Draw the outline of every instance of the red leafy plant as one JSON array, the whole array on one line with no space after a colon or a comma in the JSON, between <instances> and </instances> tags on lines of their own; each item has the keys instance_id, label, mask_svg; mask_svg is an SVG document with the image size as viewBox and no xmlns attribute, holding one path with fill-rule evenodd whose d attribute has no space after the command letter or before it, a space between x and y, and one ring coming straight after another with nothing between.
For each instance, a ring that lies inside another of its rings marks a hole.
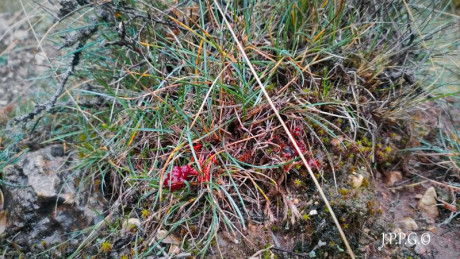
<instances>
[{"instance_id":1,"label":"red leafy plant","mask_svg":"<svg viewBox=\"0 0 460 259\"><path fill-rule=\"evenodd\" d=\"M198 162L200 166L202 172L199 172L192 167L191 165L173 166L172 171L168 174L166 176L163 182L163 185L168 187L170 191L175 191L183 188L186 186L185 181L192 177L196 177L195 183L210 182L211 166L214 162L215 165L217 162L214 155L206 155L200 154ZM201 148L201 143L194 146L194 151L199 151Z\"/></svg>"},{"instance_id":2,"label":"red leafy plant","mask_svg":"<svg viewBox=\"0 0 460 259\"><path fill-rule=\"evenodd\" d=\"M172 191L174 191L182 188L185 187L185 182L189 176L193 175L197 175L197 171L192 167L189 165L185 165L181 166L174 166L169 174L167 174L164 180L163 185L167 186Z\"/></svg>"},{"instance_id":3,"label":"red leafy plant","mask_svg":"<svg viewBox=\"0 0 460 259\"><path fill-rule=\"evenodd\" d=\"M292 142L288 141L282 141L279 136L275 136L273 141L280 146L279 151L280 149L282 157L288 160L295 158L300 156ZM302 129L299 127L295 127L291 132L301 152L305 155L307 148L305 143L302 139ZM309 166L313 169L319 170L321 167L321 163L317 159L311 158L306 154L306 158ZM291 168L292 164L284 166L284 171L287 172ZM285 144L287 142L290 144Z\"/></svg>"}]
</instances>

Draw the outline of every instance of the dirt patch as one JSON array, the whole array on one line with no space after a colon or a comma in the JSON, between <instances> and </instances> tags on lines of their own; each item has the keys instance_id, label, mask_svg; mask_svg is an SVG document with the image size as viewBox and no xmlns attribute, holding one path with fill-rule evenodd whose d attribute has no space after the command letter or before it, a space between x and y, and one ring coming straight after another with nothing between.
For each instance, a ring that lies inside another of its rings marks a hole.
<instances>
[{"instance_id":1,"label":"dirt patch","mask_svg":"<svg viewBox=\"0 0 460 259\"><path fill-rule=\"evenodd\" d=\"M377 181L376 188L380 194L378 199L382 201L383 216L383 220L388 223L387 233L391 232L396 233L402 232L408 235L413 232L416 236L429 235L430 242L420 250L416 250L416 246L409 247L403 244L399 245L397 242L392 245L386 245L384 250L386 255L393 255L398 253L402 255L412 254L414 256L424 258L460 258L460 241L458 238L460 235L460 220L457 218L451 221L450 224L444 225L442 223L450 213L444 209L440 207L442 217L438 218L436 223L431 223L424 217L417 208L418 197L425 192L428 188L433 186L440 191L440 186L429 182L412 186L409 184L397 189L390 189L381 182L383 181ZM417 225L409 230L405 221L408 218L412 219ZM416 182L418 179L407 177L404 181ZM382 241L381 236L379 247Z\"/></svg>"},{"instance_id":2,"label":"dirt patch","mask_svg":"<svg viewBox=\"0 0 460 259\"><path fill-rule=\"evenodd\" d=\"M382 211L382 220L386 222L385 234L394 233L408 236L411 232L414 238L426 237L425 244L410 245L404 242L409 240L405 239L401 245L398 240L391 245L387 244L382 250L386 255L393 255L410 256L422 258L460 258L460 219L457 212L458 208L459 193L459 173L455 165L448 165L446 157L442 158L434 153L427 155L422 152L409 151L400 164L404 177L393 186L388 186L380 174L376 182L377 198L380 202ZM424 110L420 110L414 114L414 119L410 126L412 134L412 141L414 146L423 146L423 140L429 140L429 143L435 143L438 131L442 129L447 133L449 128L459 128L458 116L459 110L452 107L449 103L441 103L427 102ZM428 196L432 197L434 205L427 206L422 201L426 202ZM378 246L382 246L382 235Z\"/></svg>"}]
</instances>

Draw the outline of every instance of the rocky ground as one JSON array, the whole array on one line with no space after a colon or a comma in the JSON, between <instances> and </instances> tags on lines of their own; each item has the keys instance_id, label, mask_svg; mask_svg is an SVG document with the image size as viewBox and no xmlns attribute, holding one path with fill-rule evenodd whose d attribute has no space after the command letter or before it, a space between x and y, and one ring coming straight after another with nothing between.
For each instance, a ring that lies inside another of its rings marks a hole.
<instances>
[{"instance_id":1,"label":"rocky ground","mask_svg":"<svg viewBox=\"0 0 460 259\"><path fill-rule=\"evenodd\" d=\"M7 242L21 248L29 248L27 256L45 254L46 249L53 249L55 245L61 246L52 253L59 257L70 254L80 243L85 236L81 231L98 223L103 220L104 200L90 189L90 185L84 183L81 179L81 172L72 168L72 159L65 151L62 145L55 145L43 148L33 152L29 152L13 165L7 166L3 171L3 180L5 184L3 190L5 201L4 209L7 213L6 218L6 230Z\"/></svg>"},{"instance_id":2,"label":"rocky ground","mask_svg":"<svg viewBox=\"0 0 460 259\"><path fill-rule=\"evenodd\" d=\"M386 231L404 235L415 234L417 242L399 244L387 245L385 253L388 257L399 253L402 257L412 254L421 258L460 258L460 221L456 207L448 205L458 200L460 188L460 181L458 168L453 168L449 170L434 166L429 156L421 156L415 152L409 152L406 157L401 163L400 171L392 171L374 182L377 193L376 197L382 207L382 219L387 225ZM414 116L414 121L410 126L414 135L412 139L423 138L429 138L440 128L450 126L450 127L460 128L460 114L458 109L448 109L449 113L454 117L453 125L445 120L449 117L446 113L447 110L443 105L436 105L432 102L427 102L424 111L418 111ZM423 236L430 240L425 244L419 242ZM456 99L450 99L453 103Z\"/></svg>"}]
</instances>

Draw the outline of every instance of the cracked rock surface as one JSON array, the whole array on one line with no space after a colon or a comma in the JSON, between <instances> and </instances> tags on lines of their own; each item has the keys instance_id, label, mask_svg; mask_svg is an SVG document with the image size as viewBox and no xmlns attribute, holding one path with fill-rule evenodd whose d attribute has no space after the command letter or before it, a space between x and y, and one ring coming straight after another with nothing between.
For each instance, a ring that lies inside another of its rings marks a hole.
<instances>
[{"instance_id":1,"label":"cracked rock surface","mask_svg":"<svg viewBox=\"0 0 460 259\"><path fill-rule=\"evenodd\" d=\"M78 246L80 240L79 231L84 229L102 220L104 204L103 198L96 193L92 192L89 185L79 184L81 175L79 171L72 169L72 158L66 155L61 145L52 145L26 154L15 164L6 167L3 172L4 181L3 190L5 198L5 210L7 214L6 233L6 241L13 242L20 247L31 249L30 253L35 254L55 245L61 244L66 241L70 241L67 245L60 248L57 255L64 255L70 252Z\"/></svg>"}]
</instances>

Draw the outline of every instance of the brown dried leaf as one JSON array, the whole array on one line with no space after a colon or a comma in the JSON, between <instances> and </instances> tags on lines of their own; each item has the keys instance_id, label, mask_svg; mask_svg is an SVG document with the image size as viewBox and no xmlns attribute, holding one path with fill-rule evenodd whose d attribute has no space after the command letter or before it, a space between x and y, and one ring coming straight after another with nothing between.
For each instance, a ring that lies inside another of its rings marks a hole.
<instances>
[{"instance_id":1,"label":"brown dried leaf","mask_svg":"<svg viewBox=\"0 0 460 259\"><path fill-rule=\"evenodd\" d=\"M6 211L0 211L0 234L2 234L6 229L7 218Z\"/></svg>"},{"instance_id":2,"label":"brown dried leaf","mask_svg":"<svg viewBox=\"0 0 460 259\"><path fill-rule=\"evenodd\" d=\"M156 235L156 237L159 241L160 239L162 243L169 244L173 244L177 246L179 246L181 243L181 239L175 235L173 234L169 234L168 236L168 232L164 230L159 230Z\"/></svg>"}]
</instances>

